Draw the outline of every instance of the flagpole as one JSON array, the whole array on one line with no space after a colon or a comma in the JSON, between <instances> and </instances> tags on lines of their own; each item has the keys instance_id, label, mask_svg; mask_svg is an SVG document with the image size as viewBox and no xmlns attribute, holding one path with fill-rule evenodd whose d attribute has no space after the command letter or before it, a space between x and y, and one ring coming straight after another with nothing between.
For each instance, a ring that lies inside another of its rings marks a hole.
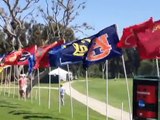
<instances>
[{"instance_id":1,"label":"flagpole","mask_svg":"<svg viewBox=\"0 0 160 120\"><path fill-rule=\"evenodd\" d=\"M5 80L4 85L5 83L4 90L4 95L5 97L6 87L7 86L6 83L7 71L7 66L5 70L6 71L5 74Z\"/></svg>"},{"instance_id":2,"label":"flagpole","mask_svg":"<svg viewBox=\"0 0 160 120\"><path fill-rule=\"evenodd\" d=\"M60 82L61 82L60 78L60 74L59 67L58 68L58 75L59 87L59 98L58 96L59 100L59 114L61 111L61 105L60 92Z\"/></svg>"},{"instance_id":3,"label":"flagpole","mask_svg":"<svg viewBox=\"0 0 160 120\"><path fill-rule=\"evenodd\" d=\"M73 104L72 97L71 84L71 79L69 71L69 64L67 64L68 73L69 83L70 96L70 100L71 110L71 116L73 119Z\"/></svg>"},{"instance_id":4,"label":"flagpole","mask_svg":"<svg viewBox=\"0 0 160 120\"><path fill-rule=\"evenodd\" d=\"M106 60L106 120L108 120L108 60Z\"/></svg>"},{"instance_id":5,"label":"flagpole","mask_svg":"<svg viewBox=\"0 0 160 120\"><path fill-rule=\"evenodd\" d=\"M159 67L158 58L156 58L156 61L157 73L158 78L160 75L159 71Z\"/></svg>"},{"instance_id":6,"label":"flagpole","mask_svg":"<svg viewBox=\"0 0 160 120\"><path fill-rule=\"evenodd\" d=\"M18 81L17 79L18 85L18 91L17 89L18 95L18 99L20 99L20 95L19 90L20 89L19 86L20 72L17 64L18 77Z\"/></svg>"},{"instance_id":7,"label":"flagpole","mask_svg":"<svg viewBox=\"0 0 160 120\"><path fill-rule=\"evenodd\" d=\"M30 83L31 89L30 94L31 100L31 104L33 101L32 91L33 87L32 89L33 77L33 73L31 73L31 85Z\"/></svg>"},{"instance_id":8,"label":"flagpole","mask_svg":"<svg viewBox=\"0 0 160 120\"><path fill-rule=\"evenodd\" d=\"M3 90L3 89L2 85L3 87L3 69L1 73L2 76L0 77L2 77L1 82L1 95Z\"/></svg>"},{"instance_id":9,"label":"flagpole","mask_svg":"<svg viewBox=\"0 0 160 120\"><path fill-rule=\"evenodd\" d=\"M89 113L88 100L88 73L86 69L86 99L87 111L87 120L89 120Z\"/></svg>"},{"instance_id":10,"label":"flagpole","mask_svg":"<svg viewBox=\"0 0 160 120\"><path fill-rule=\"evenodd\" d=\"M39 71L39 67L37 71L38 71L38 93L39 97L38 95L39 99L39 106L41 103L41 98L40 100L41 96L41 95L40 91L41 93L40 88L40 82Z\"/></svg>"},{"instance_id":11,"label":"flagpole","mask_svg":"<svg viewBox=\"0 0 160 120\"><path fill-rule=\"evenodd\" d=\"M121 110L121 120L123 120L123 103L122 101Z\"/></svg>"},{"instance_id":12,"label":"flagpole","mask_svg":"<svg viewBox=\"0 0 160 120\"><path fill-rule=\"evenodd\" d=\"M125 64L124 60L124 56L122 54L122 60L124 71L125 79L127 88L128 100L129 109L130 115L130 120L132 120L132 115L131 108L131 104L130 97L129 88L127 76Z\"/></svg>"},{"instance_id":13,"label":"flagpole","mask_svg":"<svg viewBox=\"0 0 160 120\"><path fill-rule=\"evenodd\" d=\"M48 109L50 109L50 106L51 102L50 104L51 94L51 75L49 75L49 84L48 95L49 93L48 98ZM51 71L51 67L49 67L49 74Z\"/></svg>"},{"instance_id":14,"label":"flagpole","mask_svg":"<svg viewBox=\"0 0 160 120\"><path fill-rule=\"evenodd\" d=\"M15 86L16 88L15 83L15 65L14 68L14 74L13 72L14 76L14 87L13 98L15 97Z\"/></svg>"},{"instance_id":15,"label":"flagpole","mask_svg":"<svg viewBox=\"0 0 160 120\"><path fill-rule=\"evenodd\" d=\"M10 66L10 74L8 75L10 75L8 79L10 80L8 80L9 84L9 90L8 97L9 97L11 92L10 91L11 78L12 72L12 66Z\"/></svg>"}]
</instances>

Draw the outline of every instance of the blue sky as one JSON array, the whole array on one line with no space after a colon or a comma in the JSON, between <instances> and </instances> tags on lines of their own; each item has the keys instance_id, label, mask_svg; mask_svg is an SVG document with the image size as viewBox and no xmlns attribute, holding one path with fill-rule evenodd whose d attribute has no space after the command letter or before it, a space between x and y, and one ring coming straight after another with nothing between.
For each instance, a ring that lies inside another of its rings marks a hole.
<instances>
[{"instance_id":1,"label":"blue sky","mask_svg":"<svg viewBox=\"0 0 160 120\"><path fill-rule=\"evenodd\" d=\"M95 28L95 30L93 31L86 30L85 33L89 35L89 36L94 34L106 27L112 25L112 24L116 24L117 25L118 33L119 37L121 37L123 29L123 28L136 24L138 24L147 20L151 17L153 17L154 20L159 20L160 18L160 9L159 4L160 6L160 0L86 0L86 7L84 11L81 11L80 16L73 22L86 22Z\"/></svg>"},{"instance_id":2,"label":"blue sky","mask_svg":"<svg viewBox=\"0 0 160 120\"><path fill-rule=\"evenodd\" d=\"M109 26L113 24L115 24L117 25L118 33L119 37L121 37L123 29L123 28L136 24L138 24L147 20L151 17L153 17L154 20L159 20L160 18L160 9L159 4L160 6L160 0L77 0L77 2L86 1L86 8L80 12L80 15L75 19L73 25L74 23L79 24L83 24L81 23L86 22L90 25L96 29L94 30L86 30L83 32L89 36L85 36L81 34L75 34L80 38L87 37L97 33L98 32L104 28ZM44 0L40 0L40 4L44 6L45 6L45 4ZM1 6L2 5L2 1L0 1Z\"/></svg>"}]
</instances>

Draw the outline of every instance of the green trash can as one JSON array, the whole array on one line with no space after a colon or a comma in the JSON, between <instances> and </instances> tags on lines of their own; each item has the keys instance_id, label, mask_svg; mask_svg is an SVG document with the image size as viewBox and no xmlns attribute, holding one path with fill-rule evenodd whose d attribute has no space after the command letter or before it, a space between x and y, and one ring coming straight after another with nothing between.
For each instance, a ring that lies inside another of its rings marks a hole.
<instances>
[{"instance_id":1,"label":"green trash can","mask_svg":"<svg viewBox=\"0 0 160 120\"><path fill-rule=\"evenodd\" d=\"M133 80L133 120L159 120L160 116L159 109L160 88L160 78L156 76L135 76Z\"/></svg>"}]
</instances>

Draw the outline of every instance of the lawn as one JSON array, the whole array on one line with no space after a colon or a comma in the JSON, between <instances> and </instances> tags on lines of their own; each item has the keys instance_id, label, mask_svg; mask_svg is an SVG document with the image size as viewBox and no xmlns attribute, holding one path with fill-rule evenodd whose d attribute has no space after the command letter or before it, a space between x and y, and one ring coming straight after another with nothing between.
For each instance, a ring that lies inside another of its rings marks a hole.
<instances>
[{"instance_id":1,"label":"lawn","mask_svg":"<svg viewBox=\"0 0 160 120\"><path fill-rule=\"evenodd\" d=\"M66 96L65 101L65 106L61 107L60 111L59 113L58 95L58 91L56 90L51 90L51 105L49 110L48 107L48 89L41 89L41 94L40 98L41 98L40 104L39 106L38 95L38 89L35 89L34 87L32 94L32 100L30 99L25 100L19 99L17 89L11 88L6 88L4 89L0 88L0 113L0 119L3 120L26 120L24 119L33 120L78 120L85 120L86 118L86 106L85 106L78 102L74 100L73 101L73 108L74 112L73 114L73 118L71 117L70 102L70 97L68 96ZM105 116L103 116L92 110L91 109L89 114L90 120L105 120ZM40 86L49 86L46 84L44 84ZM56 86L58 85L54 85L52 86Z\"/></svg>"},{"instance_id":2,"label":"lawn","mask_svg":"<svg viewBox=\"0 0 160 120\"><path fill-rule=\"evenodd\" d=\"M111 78L108 82L109 86L108 90L109 92L109 101L108 99L109 104L116 107L121 108L123 102L123 104L124 110L129 111L128 105L128 101L127 90L125 79L117 79L111 80ZM104 102L106 101L106 80L98 78L89 78L88 87L89 85L89 96L90 96ZM86 84L84 80L77 80L77 82L72 83L72 87L85 94L86 94ZM129 88L131 100L132 102L132 79L128 79L129 84Z\"/></svg>"}]
</instances>

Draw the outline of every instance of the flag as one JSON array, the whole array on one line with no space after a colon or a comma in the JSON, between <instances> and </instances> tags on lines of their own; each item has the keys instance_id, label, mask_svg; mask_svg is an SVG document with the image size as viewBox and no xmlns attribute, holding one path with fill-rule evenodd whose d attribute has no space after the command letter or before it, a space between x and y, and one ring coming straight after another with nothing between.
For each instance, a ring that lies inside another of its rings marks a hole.
<instances>
[{"instance_id":1,"label":"flag","mask_svg":"<svg viewBox=\"0 0 160 120\"><path fill-rule=\"evenodd\" d=\"M34 55L37 49L37 46L35 45L34 45L21 49L22 53L20 58L18 59L18 63L16 64L21 65L28 65L29 64L28 61L29 57L33 55L33 53Z\"/></svg>"},{"instance_id":2,"label":"flag","mask_svg":"<svg viewBox=\"0 0 160 120\"><path fill-rule=\"evenodd\" d=\"M36 62L35 58L35 54L31 54L28 59L28 74L31 74L33 72L33 68L34 68Z\"/></svg>"},{"instance_id":3,"label":"flag","mask_svg":"<svg viewBox=\"0 0 160 120\"><path fill-rule=\"evenodd\" d=\"M57 41L49 45L41 46L43 47L38 47L35 55L36 63L34 67L35 69L39 68L43 68L51 66L49 64L49 55L48 54L49 50L53 48L62 44L64 44L65 41L63 40L59 40L61 41Z\"/></svg>"},{"instance_id":4,"label":"flag","mask_svg":"<svg viewBox=\"0 0 160 120\"><path fill-rule=\"evenodd\" d=\"M110 59L114 57L117 57L122 55L122 50L119 48L117 48L117 44L119 41L119 39L117 33L116 25L111 25L113 26L110 26L102 30L98 33L90 37L91 41L88 47L88 52L86 52L84 59L84 68L86 68L91 64L103 61L103 60Z\"/></svg>"},{"instance_id":5,"label":"flag","mask_svg":"<svg viewBox=\"0 0 160 120\"><path fill-rule=\"evenodd\" d=\"M61 66L60 61L61 51L63 47L63 45L62 45L55 47L50 50L49 53L49 60L50 66L55 67Z\"/></svg>"},{"instance_id":6,"label":"flag","mask_svg":"<svg viewBox=\"0 0 160 120\"><path fill-rule=\"evenodd\" d=\"M137 45L139 46L137 46L141 59L153 59L159 57L160 57L160 21L155 21L157 22L154 22L153 26L147 26L149 27L138 31L135 31L138 39L137 41Z\"/></svg>"},{"instance_id":7,"label":"flag","mask_svg":"<svg viewBox=\"0 0 160 120\"><path fill-rule=\"evenodd\" d=\"M22 51L20 50L16 51L13 51L7 54L4 59L4 64L7 65L17 65L18 61L18 59L21 57Z\"/></svg>"},{"instance_id":8,"label":"flag","mask_svg":"<svg viewBox=\"0 0 160 120\"><path fill-rule=\"evenodd\" d=\"M1 55L0 56L0 66L3 66L4 65L3 61L4 61L5 54Z\"/></svg>"},{"instance_id":9,"label":"flag","mask_svg":"<svg viewBox=\"0 0 160 120\"><path fill-rule=\"evenodd\" d=\"M75 40L71 42L69 42L63 45L56 48L53 48L49 53L49 57L51 66L60 66L68 64L73 64L78 63L83 61L84 54L88 51L88 46L91 40L87 38L82 39L76 40Z\"/></svg>"},{"instance_id":10,"label":"flag","mask_svg":"<svg viewBox=\"0 0 160 120\"><path fill-rule=\"evenodd\" d=\"M121 38L117 45L119 48L127 48L136 47L137 45L137 38L135 34L134 35L134 30L139 30L144 29L144 27L148 26L153 25L153 21L152 16L150 19L142 23L131 26L123 29L123 33Z\"/></svg>"}]
</instances>

